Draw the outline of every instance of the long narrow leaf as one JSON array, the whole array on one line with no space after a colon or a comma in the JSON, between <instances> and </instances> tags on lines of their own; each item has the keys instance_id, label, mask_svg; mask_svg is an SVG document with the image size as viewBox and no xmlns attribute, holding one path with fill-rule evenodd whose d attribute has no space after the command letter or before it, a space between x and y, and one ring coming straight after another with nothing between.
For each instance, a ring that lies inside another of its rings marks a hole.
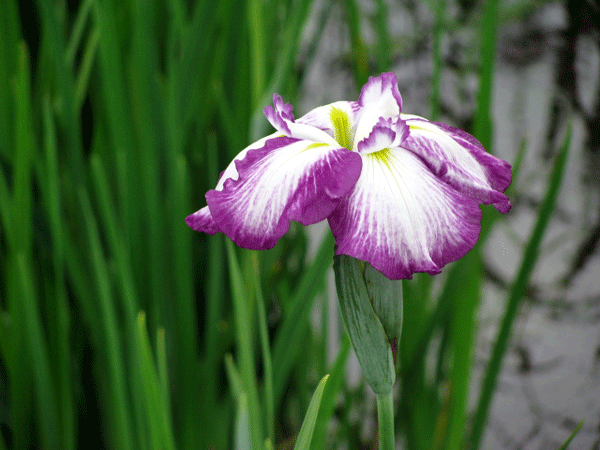
<instances>
[{"instance_id":1,"label":"long narrow leaf","mask_svg":"<svg viewBox=\"0 0 600 450\"><path fill-rule=\"evenodd\" d=\"M345 379L345 372L347 360L350 352L350 340L347 333L345 333L340 350L337 356L330 373L327 384L324 390L319 411L314 430L310 448L313 450L320 450L326 448L326 437L327 425L336 405L337 399Z\"/></svg>"},{"instance_id":2,"label":"long narrow leaf","mask_svg":"<svg viewBox=\"0 0 600 450\"><path fill-rule=\"evenodd\" d=\"M264 375L265 406L268 437L271 442L275 442L274 425L273 378L273 373L271 351L269 345L269 339L265 307L260 280L258 253L252 252L252 259L254 271L256 290L256 296L259 325L259 331L262 355L263 355Z\"/></svg>"},{"instance_id":3,"label":"long narrow leaf","mask_svg":"<svg viewBox=\"0 0 600 450\"><path fill-rule=\"evenodd\" d=\"M227 253L229 265L230 282L233 300L237 342L240 353L240 364L244 390L248 397L248 408L250 416L250 429L252 448L257 450L263 443L263 435L259 401L256 383L256 377L253 347L253 335L251 331L251 315L249 314L250 298L245 294L243 278L238 264L234 246L231 241L227 240Z\"/></svg>"},{"instance_id":4,"label":"long narrow leaf","mask_svg":"<svg viewBox=\"0 0 600 450\"><path fill-rule=\"evenodd\" d=\"M79 191L80 201L87 227L89 248L93 265L95 282L99 294L101 315L99 319L102 325L106 352L106 360L108 364L107 372L111 398L110 420L116 447L123 450L132 449L134 441L132 427L130 420L131 414L126 388L126 379L121 341L119 335L113 297L111 293L107 264L102 252L97 225L87 196L82 187Z\"/></svg>"},{"instance_id":5,"label":"long narrow leaf","mask_svg":"<svg viewBox=\"0 0 600 450\"><path fill-rule=\"evenodd\" d=\"M332 233L328 233L322 243L313 261L300 280L298 287L292 298L290 312L276 336L273 348L274 384L274 404L278 405L282 397L287 378L301 349L300 345L290 345L290 343L300 343L308 327L308 321L314 300L318 291L316 287L322 284L327 268L331 266L334 241Z\"/></svg>"},{"instance_id":6,"label":"long narrow leaf","mask_svg":"<svg viewBox=\"0 0 600 450\"><path fill-rule=\"evenodd\" d=\"M475 116L474 129L474 135L489 152L492 146L493 127L491 106L492 102L492 92L496 50L496 37L498 25L499 0L486 0L485 5L483 18L481 24L481 54L479 70L479 87L477 95L477 108Z\"/></svg>"},{"instance_id":7,"label":"long narrow leaf","mask_svg":"<svg viewBox=\"0 0 600 450\"><path fill-rule=\"evenodd\" d=\"M578 433L583 425L583 419L577 426L572 433L568 438L561 446L558 450L567 450L568 447L573 439Z\"/></svg>"},{"instance_id":8,"label":"long narrow leaf","mask_svg":"<svg viewBox=\"0 0 600 450\"><path fill-rule=\"evenodd\" d=\"M59 449L57 414L55 406L56 399L50 367L50 356L43 330L42 322L33 287L34 283L30 269L30 265L24 253L20 252L17 257L18 271L20 276L21 288L23 295L21 299L25 328L24 333L26 337L34 379L35 392L38 403L41 433L41 444L44 449Z\"/></svg>"},{"instance_id":9,"label":"long narrow leaf","mask_svg":"<svg viewBox=\"0 0 600 450\"><path fill-rule=\"evenodd\" d=\"M293 450L309 450L315 425L321 405L321 402L323 394L329 375L325 375L319 383L312 398L295 445Z\"/></svg>"}]
</instances>

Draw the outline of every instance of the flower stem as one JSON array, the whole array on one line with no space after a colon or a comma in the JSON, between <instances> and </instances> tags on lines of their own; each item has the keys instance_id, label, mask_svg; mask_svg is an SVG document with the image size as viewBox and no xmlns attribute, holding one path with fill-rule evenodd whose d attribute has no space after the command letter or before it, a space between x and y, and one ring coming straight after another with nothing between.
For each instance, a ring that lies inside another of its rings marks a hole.
<instances>
[{"instance_id":1,"label":"flower stem","mask_svg":"<svg viewBox=\"0 0 600 450\"><path fill-rule=\"evenodd\" d=\"M394 419L393 396L391 388L387 393L377 395L378 424L379 438L379 450L395 450Z\"/></svg>"}]
</instances>

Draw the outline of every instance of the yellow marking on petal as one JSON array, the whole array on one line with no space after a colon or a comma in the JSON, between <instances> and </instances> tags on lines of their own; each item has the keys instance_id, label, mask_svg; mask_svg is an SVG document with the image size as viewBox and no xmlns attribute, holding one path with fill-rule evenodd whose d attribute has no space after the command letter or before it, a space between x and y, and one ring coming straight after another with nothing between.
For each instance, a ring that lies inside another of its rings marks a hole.
<instances>
[{"instance_id":1,"label":"yellow marking on petal","mask_svg":"<svg viewBox=\"0 0 600 450\"><path fill-rule=\"evenodd\" d=\"M409 130L416 130L426 132L435 133L433 134L443 135L444 133L437 126L433 129L424 128L416 125L409 124Z\"/></svg>"},{"instance_id":2,"label":"yellow marking on petal","mask_svg":"<svg viewBox=\"0 0 600 450\"><path fill-rule=\"evenodd\" d=\"M322 147L330 145L326 143L319 143L318 142L308 145L304 151L309 150L315 148Z\"/></svg>"},{"instance_id":3,"label":"yellow marking on petal","mask_svg":"<svg viewBox=\"0 0 600 450\"><path fill-rule=\"evenodd\" d=\"M340 146L350 150L352 149L352 132L349 118L347 113L335 107L332 107L330 113L330 117L334 127L335 140L340 144Z\"/></svg>"},{"instance_id":4,"label":"yellow marking on petal","mask_svg":"<svg viewBox=\"0 0 600 450\"><path fill-rule=\"evenodd\" d=\"M390 149L388 148L384 148L384 149L368 154L367 156L375 158L378 162L384 164L391 172L390 161Z\"/></svg>"}]
</instances>

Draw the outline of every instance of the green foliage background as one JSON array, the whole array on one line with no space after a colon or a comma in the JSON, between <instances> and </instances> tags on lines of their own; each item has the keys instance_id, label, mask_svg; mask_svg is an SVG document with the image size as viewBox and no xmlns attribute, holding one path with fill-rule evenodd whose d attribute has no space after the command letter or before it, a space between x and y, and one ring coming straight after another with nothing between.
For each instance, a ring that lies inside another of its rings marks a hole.
<instances>
[{"instance_id":1,"label":"green foliage background","mask_svg":"<svg viewBox=\"0 0 600 450\"><path fill-rule=\"evenodd\" d=\"M352 48L348 58L358 90L368 77L389 69L392 58L386 3L378 0L370 17L377 31L374 45L366 45L360 25L365 16L356 0L328 1L316 14L315 27L302 60L298 59L300 42L313 7L312 0L183 1L179 0L83 0L78 3L41 0L20 9L18 0L4 0L0 17L0 306L0 449L159 449L292 448L319 380L330 373L327 383L321 383L312 413L316 428L299 439L299 448L363 448L361 420L374 416L374 406L364 399L364 388L347 385L344 368L350 349L346 336L334 365L327 366L328 320L324 286L333 253L333 238L328 234L314 259L306 259L307 242L303 229L294 226L274 249L261 253L237 250L221 236L212 237L196 234L184 224L184 217L204 205L203 193L215 185L218 174L243 147L269 130L261 111L276 91L293 104L333 5L344 9ZM420 276L405 284L405 331L401 345L401 372L396 415L398 434L409 449L476 448L485 427L487 411L512 324L561 180L569 139L558 157L548 194L513 289L474 420L467 422L474 329L482 279L479 247L452 267L439 297L432 298L430 276ZM470 6L481 23L479 93L473 132L491 149L491 93L498 1ZM444 0L428 4L436 21L431 36L433 48L432 119L439 114L440 42L447 27ZM425 377L425 356L434 336L441 336L436 380ZM321 330L311 327L311 310L321 304ZM483 240L498 216L486 207ZM37 33L24 28L37 23Z\"/></svg>"}]
</instances>

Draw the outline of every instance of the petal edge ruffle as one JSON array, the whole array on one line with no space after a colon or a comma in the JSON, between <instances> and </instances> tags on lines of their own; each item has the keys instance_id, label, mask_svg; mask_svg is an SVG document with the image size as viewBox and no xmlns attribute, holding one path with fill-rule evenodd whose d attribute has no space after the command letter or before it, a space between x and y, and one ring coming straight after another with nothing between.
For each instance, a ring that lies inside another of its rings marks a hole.
<instances>
[{"instance_id":1,"label":"petal edge ruffle","mask_svg":"<svg viewBox=\"0 0 600 450\"><path fill-rule=\"evenodd\" d=\"M477 201L461 194L436 177L416 155L402 148L396 148L391 150L365 155L363 159L363 171L352 192L341 203L328 219L337 244L336 254L345 254L367 262L390 279L411 278L414 272L439 273L444 265L463 256L474 246L479 236L481 212Z\"/></svg>"},{"instance_id":2,"label":"petal edge ruffle","mask_svg":"<svg viewBox=\"0 0 600 450\"><path fill-rule=\"evenodd\" d=\"M510 164L487 153L481 144L472 136L465 132L441 123L431 122L421 117L403 114L402 116L410 126L410 132L402 146L422 158L430 170L455 189L465 195L473 198L484 204L493 204L499 212L505 213L509 211L511 207L510 201L504 193L511 181L511 171Z\"/></svg>"},{"instance_id":3,"label":"petal edge ruffle","mask_svg":"<svg viewBox=\"0 0 600 450\"><path fill-rule=\"evenodd\" d=\"M349 192L360 175L362 163L359 155L342 148L285 137L268 140L262 148L248 151L244 159L236 161L238 180L226 180L221 191L211 190L206 195L210 211L219 229L241 247L253 249L265 249L273 247L281 236L288 230L290 219L306 225L318 222L328 217L343 197Z\"/></svg>"}]
</instances>

